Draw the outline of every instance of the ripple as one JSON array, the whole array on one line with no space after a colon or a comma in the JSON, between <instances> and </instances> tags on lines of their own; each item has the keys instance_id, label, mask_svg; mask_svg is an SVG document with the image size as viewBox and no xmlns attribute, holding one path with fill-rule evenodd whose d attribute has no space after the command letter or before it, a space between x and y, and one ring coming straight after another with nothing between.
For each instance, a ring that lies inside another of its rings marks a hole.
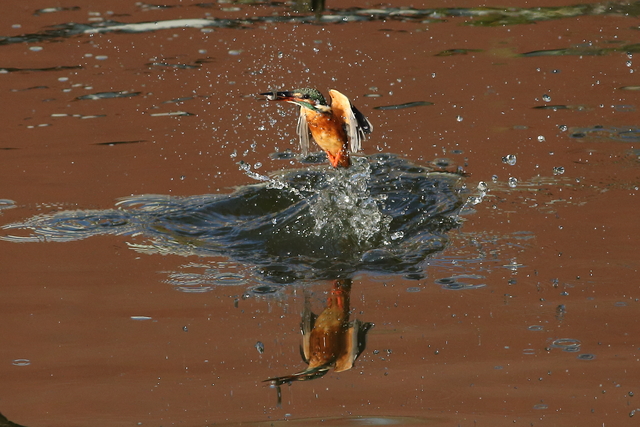
<instances>
[{"instance_id":1,"label":"ripple","mask_svg":"<svg viewBox=\"0 0 640 427\"><path fill-rule=\"evenodd\" d=\"M207 257L222 256L240 265L249 265L264 284L284 285L308 279L331 279L350 276L357 271L370 271L385 274L399 274L414 280L423 279L424 260L446 247L448 230L458 226L458 214L466 199L461 188L462 177L454 173L436 172L389 154L355 158L351 168L338 170L312 165L306 169L281 171L270 176L258 174L245 164L240 167L258 183L237 188L232 194L183 197L160 195L143 195L123 198L115 209L62 211L51 214L39 215L1 227L13 231L11 235L0 236L1 240L17 242L73 241L101 235L136 236L136 243L127 242L129 247L141 253ZM220 270L214 265L211 269L197 272L185 271L170 272L168 282L184 292L207 292L216 286L246 284L247 274ZM450 289L481 287L462 282L479 276L454 276L459 285L451 284Z\"/></svg>"},{"instance_id":2,"label":"ripple","mask_svg":"<svg viewBox=\"0 0 640 427\"><path fill-rule=\"evenodd\" d=\"M483 279L485 276L475 275L458 275L435 280L435 283L440 285L444 289L453 290L474 289L483 287L487 286L484 284L474 284L468 283L460 279L470 279L474 280Z\"/></svg>"},{"instance_id":3,"label":"ripple","mask_svg":"<svg viewBox=\"0 0 640 427\"><path fill-rule=\"evenodd\" d=\"M584 353L586 354L581 354L577 356L577 359L582 360L594 360L596 357L596 355L592 354Z\"/></svg>"},{"instance_id":4,"label":"ripple","mask_svg":"<svg viewBox=\"0 0 640 427\"><path fill-rule=\"evenodd\" d=\"M564 338L554 340L550 346L552 348L558 348L563 351L570 352L578 352L581 346L581 342L578 339Z\"/></svg>"}]
</instances>

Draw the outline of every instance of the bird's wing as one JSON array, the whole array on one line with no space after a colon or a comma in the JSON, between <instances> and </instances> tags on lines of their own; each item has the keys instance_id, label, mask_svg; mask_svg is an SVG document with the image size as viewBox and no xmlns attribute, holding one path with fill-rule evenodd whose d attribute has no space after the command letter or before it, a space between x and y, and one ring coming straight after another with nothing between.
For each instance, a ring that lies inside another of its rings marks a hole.
<instances>
[{"instance_id":1,"label":"bird's wing","mask_svg":"<svg viewBox=\"0 0 640 427\"><path fill-rule=\"evenodd\" d=\"M355 320L349 324L349 328L346 332L344 338L344 353L339 356L336 361L334 371L339 372L351 369L354 365L355 361L364 350L366 346L366 335L369 329L373 327L373 323L367 322L362 322L359 320Z\"/></svg>"},{"instance_id":2,"label":"bird's wing","mask_svg":"<svg viewBox=\"0 0 640 427\"><path fill-rule=\"evenodd\" d=\"M305 300L301 323L301 330L303 337L303 341L300 349L302 358L303 358L304 362L308 364L311 356L310 342L310 338L311 332L314 328L317 317L311 310L311 304L309 295L305 295Z\"/></svg>"},{"instance_id":3,"label":"bird's wing","mask_svg":"<svg viewBox=\"0 0 640 427\"><path fill-rule=\"evenodd\" d=\"M310 141L310 132L303 109L301 106L297 126L297 130L302 156L305 157L309 154Z\"/></svg>"},{"instance_id":4,"label":"bird's wing","mask_svg":"<svg viewBox=\"0 0 640 427\"><path fill-rule=\"evenodd\" d=\"M345 125L345 129L349 142L351 152L355 153L361 150L362 142L365 138L365 134L371 133L373 129L372 125L366 117L358 110L354 107L346 96L334 89L329 91L332 102L331 105L333 114L337 115L342 118Z\"/></svg>"}]
</instances>

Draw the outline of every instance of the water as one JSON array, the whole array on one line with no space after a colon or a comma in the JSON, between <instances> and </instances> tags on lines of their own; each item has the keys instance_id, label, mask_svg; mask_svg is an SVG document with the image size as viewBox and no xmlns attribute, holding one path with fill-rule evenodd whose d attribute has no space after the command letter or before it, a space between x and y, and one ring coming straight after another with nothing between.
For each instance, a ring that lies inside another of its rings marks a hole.
<instances>
[{"instance_id":1,"label":"water","mask_svg":"<svg viewBox=\"0 0 640 427\"><path fill-rule=\"evenodd\" d=\"M446 232L458 225L458 214L464 203L461 175L445 172L435 172L393 155L375 155L354 159L352 168L335 170L322 166L299 170L286 170L269 177L251 171L249 165L241 164L247 175L260 183L240 187L231 194L178 197L163 195L142 195L120 199L116 208L103 210L71 210L36 216L2 227L8 233L1 239L14 242L73 241L100 235L127 235L130 248L145 253L174 254L185 256L224 256L252 267L261 280L278 284L285 284L307 279L330 279L349 276L358 271L399 274L416 279L423 278L422 263L430 254L444 249L447 241ZM188 277L191 290L204 276ZM208 276L220 277L218 273L209 271ZM237 277L231 284L245 283Z\"/></svg>"}]
</instances>

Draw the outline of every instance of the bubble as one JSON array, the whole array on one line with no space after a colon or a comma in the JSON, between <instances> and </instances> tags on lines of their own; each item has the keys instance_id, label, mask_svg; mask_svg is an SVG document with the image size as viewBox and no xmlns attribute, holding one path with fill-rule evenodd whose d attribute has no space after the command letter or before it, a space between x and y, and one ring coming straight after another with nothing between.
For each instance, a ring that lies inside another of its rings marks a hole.
<instances>
[{"instance_id":1,"label":"bubble","mask_svg":"<svg viewBox=\"0 0 640 427\"><path fill-rule=\"evenodd\" d=\"M513 177L509 177L508 182L509 187L514 188L516 187L518 182L517 178Z\"/></svg>"},{"instance_id":2,"label":"bubble","mask_svg":"<svg viewBox=\"0 0 640 427\"><path fill-rule=\"evenodd\" d=\"M540 142L545 142L546 140L546 138L544 136L540 135L537 138L537 140Z\"/></svg>"},{"instance_id":3,"label":"bubble","mask_svg":"<svg viewBox=\"0 0 640 427\"><path fill-rule=\"evenodd\" d=\"M564 174L565 170L565 168L563 167L554 167L553 170L553 174L556 175L560 175Z\"/></svg>"}]
</instances>

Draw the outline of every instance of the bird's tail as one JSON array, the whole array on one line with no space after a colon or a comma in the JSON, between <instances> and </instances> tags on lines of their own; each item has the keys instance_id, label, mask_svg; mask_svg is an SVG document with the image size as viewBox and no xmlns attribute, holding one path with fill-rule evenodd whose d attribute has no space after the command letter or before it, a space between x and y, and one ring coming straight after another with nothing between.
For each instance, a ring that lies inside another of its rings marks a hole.
<instances>
[{"instance_id":1,"label":"bird's tail","mask_svg":"<svg viewBox=\"0 0 640 427\"><path fill-rule=\"evenodd\" d=\"M305 381L314 379L319 378L325 375L330 369L330 365L326 364L318 367L308 368L300 372L289 375L279 377L275 377L264 380L263 382L268 382L274 386L279 386L286 383L290 383L294 381Z\"/></svg>"}]
</instances>

